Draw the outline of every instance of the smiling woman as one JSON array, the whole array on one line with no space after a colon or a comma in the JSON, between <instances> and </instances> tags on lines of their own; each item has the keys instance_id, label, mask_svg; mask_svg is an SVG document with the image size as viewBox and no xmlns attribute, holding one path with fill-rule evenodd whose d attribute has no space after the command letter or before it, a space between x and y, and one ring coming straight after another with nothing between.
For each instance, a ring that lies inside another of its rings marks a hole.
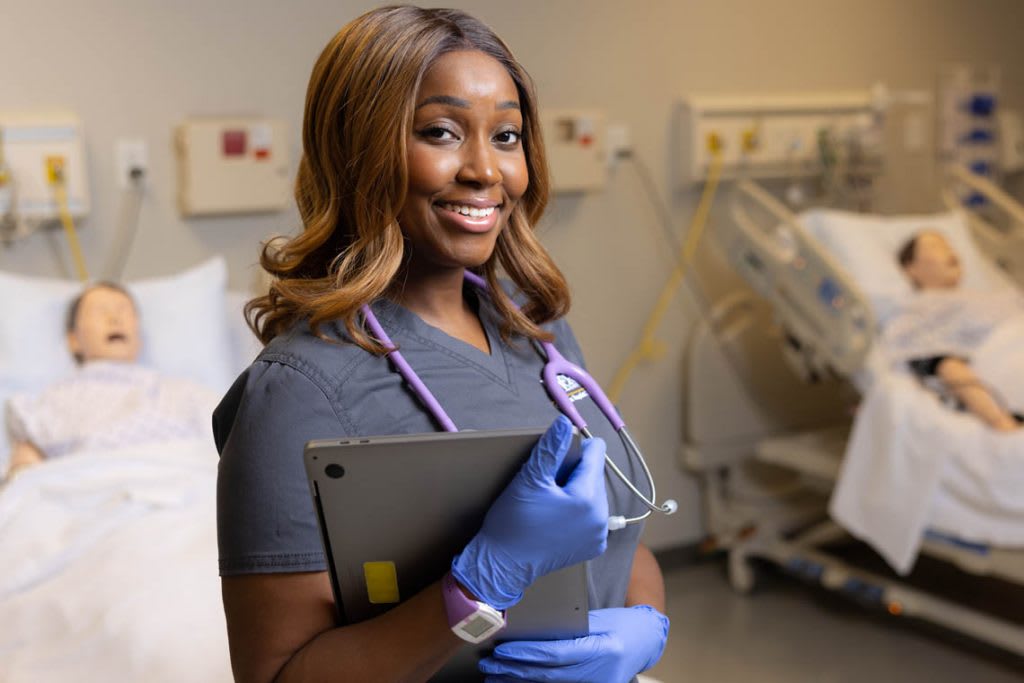
<instances>
[{"instance_id":1,"label":"smiling woman","mask_svg":"<svg viewBox=\"0 0 1024 683\"><path fill-rule=\"evenodd\" d=\"M316 333L323 323L341 320L355 344L378 354L384 350L359 322L358 307L385 294L390 295L415 272L418 250L411 233L427 223L409 221L416 210L423 219L436 204L439 213L426 222L440 223L441 204L451 203L450 216L496 206L494 226L467 220L462 225L486 233L479 245L489 254L469 265L490 283L504 336L516 333L543 340L550 337L539 325L566 315L570 297L564 278L532 232L548 202L549 180L532 81L502 41L482 23L459 11L396 7L372 11L345 26L325 48L313 68L306 100L303 146L295 192L304 230L292 239L264 249L260 264L275 278L268 294L252 301L246 309L255 332L266 343L301 320L308 320ZM497 279L499 266L526 298L521 311L509 300ZM455 177L469 184L453 191ZM464 166L468 154L477 156Z\"/></svg>"},{"instance_id":2,"label":"smiling woman","mask_svg":"<svg viewBox=\"0 0 1024 683\"><path fill-rule=\"evenodd\" d=\"M324 49L309 80L296 197L304 230L262 256L263 267L275 278L269 292L249 304L250 323L268 346L227 393L214 415L214 433L221 456L218 481L218 536L224 604L235 677L243 681L419 681L441 675L460 681L481 680L486 673L503 679L625 682L656 662L668 637L660 572L650 552L640 546L641 522L609 533L609 510L639 520L647 511L624 483L605 483L605 457L634 481L643 476L611 423L580 386L570 400L592 429L566 479L554 479L574 440L572 425L551 402L540 380L546 362L537 340L572 363L585 364L565 316L569 306L567 283L532 231L547 202L548 182L535 98L529 78L504 44L482 22L455 10L392 7L371 11L345 26ZM302 458L309 440L428 432L455 428L485 430L550 426L515 479L493 503L479 532L456 556L439 558L449 573L376 618L340 625ZM491 637L537 577L587 560L590 636L561 641L506 643L472 671L445 668L464 643ZM418 398L409 385L429 389L430 401Z\"/></svg>"},{"instance_id":3,"label":"smiling woman","mask_svg":"<svg viewBox=\"0 0 1024 683\"><path fill-rule=\"evenodd\" d=\"M409 181L407 197L398 218L409 252L404 268L404 286L397 296L401 302L432 324L442 323L444 313L437 298L444 290L425 285L424 279L437 280L445 279L461 289L463 269L477 269L490 259L499 237L529 185L529 174L522 142L522 115L515 84L499 61L478 51L454 51L443 55L434 62L422 81L407 152ZM488 353L487 339L475 316L469 315L463 319L469 326L458 334ZM465 93L464 97L454 97L450 93Z\"/></svg>"}]
</instances>

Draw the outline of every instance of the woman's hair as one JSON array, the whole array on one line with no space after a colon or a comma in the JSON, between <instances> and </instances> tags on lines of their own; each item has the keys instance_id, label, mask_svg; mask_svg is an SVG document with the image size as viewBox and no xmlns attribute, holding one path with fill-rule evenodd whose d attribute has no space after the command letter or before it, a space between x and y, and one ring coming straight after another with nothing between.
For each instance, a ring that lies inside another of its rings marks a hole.
<instances>
[{"instance_id":1,"label":"woman's hair","mask_svg":"<svg viewBox=\"0 0 1024 683\"><path fill-rule=\"evenodd\" d=\"M569 292L564 278L532 232L548 201L549 181L532 80L504 44L484 23L458 10L398 6L372 10L346 25L327 45L314 66L307 91L303 128L303 150L294 191L304 230L298 236L270 241L262 247L261 266L274 277L268 293L249 302L245 311L250 325L264 343L306 318L315 334L324 338L319 326L340 318L353 342L376 354L387 350L364 330L358 308L389 292L402 266L405 246L397 218L405 201L408 183L407 140L415 108L415 97L426 72L440 55L459 50L477 50L501 62L516 86L524 122L522 139L530 184L498 237L493 256L476 271L488 281L492 301L503 319L502 334L551 339L538 325L563 316L569 309ZM498 283L498 264L526 298L520 312Z\"/></svg>"}]
</instances>

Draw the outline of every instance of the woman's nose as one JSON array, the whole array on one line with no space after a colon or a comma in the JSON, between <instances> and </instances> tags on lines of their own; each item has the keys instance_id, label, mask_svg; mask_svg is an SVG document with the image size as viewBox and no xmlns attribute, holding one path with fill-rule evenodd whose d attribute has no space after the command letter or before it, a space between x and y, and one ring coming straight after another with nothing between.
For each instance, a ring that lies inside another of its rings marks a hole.
<instances>
[{"instance_id":1,"label":"woman's nose","mask_svg":"<svg viewBox=\"0 0 1024 683\"><path fill-rule=\"evenodd\" d=\"M463 148L464 155L457 178L461 183L484 187L495 185L501 181L501 175L495 150L488 140L471 139Z\"/></svg>"}]
</instances>

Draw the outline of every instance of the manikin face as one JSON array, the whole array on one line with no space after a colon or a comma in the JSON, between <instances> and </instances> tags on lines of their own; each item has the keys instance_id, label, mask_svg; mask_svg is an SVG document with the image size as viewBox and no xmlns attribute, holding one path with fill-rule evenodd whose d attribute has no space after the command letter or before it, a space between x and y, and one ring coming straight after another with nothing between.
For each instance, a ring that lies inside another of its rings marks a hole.
<instances>
[{"instance_id":1,"label":"manikin face","mask_svg":"<svg viewBox=\"0 0 1024 683\"><path fill-rule=\"evenodd\" d=\"M932 289L955 288L959 284L962 272L958 256L942 235L931 231L921 233L917 238L914 253L914 260L904 268L913 282L921 289Z\"/></svg>"},{"instance_id":2,"label":"manikin face","mask_svg":"<svg viewBox=\"0 0 1024 683\"><path fill-rule=\"evenodd\" d=\"M96 360L108 360L132 362L137 360L141 346L138 317L133 301L124 293L105 287L97 287L85 293L79 305L74 328L68 335L69 351L84 363Z\"/></svg>"},{"instance_id":3,"label":"manikin face","mask_svg":"<svg viewBox=\"0 0 1024 683\"><path fill-rule=\"evenodd\" d=\"M416 108L408 146L409 185L407 199L399 214L399 224L411 250L411 267L421 271L480 266L490 258L498 236L505 227L511 212L528 187L528 172L521 138L523 123L516 86L504 67L495 59L477 51L461 51L444 54L428 69L415 100Z\"/></svg>"}]
</instances>

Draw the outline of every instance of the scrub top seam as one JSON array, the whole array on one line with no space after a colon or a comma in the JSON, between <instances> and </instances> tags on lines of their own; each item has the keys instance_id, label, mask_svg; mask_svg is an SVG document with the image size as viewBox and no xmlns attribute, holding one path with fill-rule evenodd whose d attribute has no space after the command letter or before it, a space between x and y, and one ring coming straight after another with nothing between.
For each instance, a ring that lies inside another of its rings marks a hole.
<instances>
[{"instance_id":1,"label":"scrub top seam","mask_svg":"<svg viewBox=\"0 0 1024 683\"><path fill-rule=\"evenodd\" d=\"M355 434L355 426L345 411L324 387L328 382L327 376L320 370L308 362L294 355L277 352L264 353L262 360L266 362L276 362L291 368L309 380L324 396L340 424L344 427L348 435Z\"/></svg>"},{"instance_id":2,"label":"scrub top seam","mask_svg":"<svg viewBox=\"0 0 1024 683\"><path fill-rule=\"evenodd\" d=\"M412 325L400 319L388 310L377 315L382 324L386 321L388 326L392 326L403 331L407 337L442 352L450 358L460 360L478 370L484 375L496 383L509 389L514 396L519 396L514 383L507 353L504 349L500 349L506 377L502 378L489 368L476 361L471 357L424 336L415 330ZM501 347L503 343L499 330L495 328L493 310L489 312L484 312L485 303L481 298L480 303L480 310L477 314L493 351L489 354L493 357L495 346ZM401 351L401 345L396 343L396 347ZM441 330L437 330L442 334L446 334ZM452 337L456 341L462 341Z\"/></svg>"},{"instance_id":3,"label":"scrub top seam","mask_svg":"<svg viewBox=\"0 0 1024 683\"><path fill-rule=\"evenodd\" d=\"M463 364L471 366L483 375L501 386L506 388L514 395L518 396L514 386L507 378L503 379L494 372L455 350L449 349L444 346L413 332L408 331L409 336L422 344L442 353L451 359L461 361ZM506 371L508 375L508 361L503 352L503 361Z\"/></svg>"}]
</instances>

